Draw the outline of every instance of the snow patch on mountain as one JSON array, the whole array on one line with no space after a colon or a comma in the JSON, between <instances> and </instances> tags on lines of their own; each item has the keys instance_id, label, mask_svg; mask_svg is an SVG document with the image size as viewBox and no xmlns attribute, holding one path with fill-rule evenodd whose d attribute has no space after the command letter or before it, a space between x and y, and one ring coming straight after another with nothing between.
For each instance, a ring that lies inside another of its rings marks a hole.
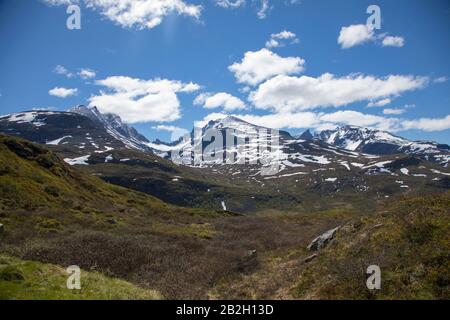
<instances>
[{"instance_id":1,"label":"snow patch on mountain","mask_svg":"<svg viewBox=\"0 0 450 320\"><path fill-rule=\"evenodd\" d=\"M72 158L64 158L63 160L70 165L88 165L87 161L89 160L90 155L86 155L84 156L83 156L71 159Z\"/></svg>"},{"instance_id":2,"label":"snow patch on mountain","mask_svg":"<svg viewBox=\"0 0 450 320\"><path fill-rule=\"evenodd\" d=\"M63 140L67 138L72 138L72 136L70 135L62 137L61 138L46 142L47 145L59 145L59 143Z\"/></svg>"}]
</instances>

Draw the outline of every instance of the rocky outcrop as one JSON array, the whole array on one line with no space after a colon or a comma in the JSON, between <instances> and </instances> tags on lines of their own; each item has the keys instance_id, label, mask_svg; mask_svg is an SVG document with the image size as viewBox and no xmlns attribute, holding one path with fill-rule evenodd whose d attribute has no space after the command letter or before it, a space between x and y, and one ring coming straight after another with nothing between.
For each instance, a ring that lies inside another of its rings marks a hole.
<instances>
[{"instance_id":1,"label":"rocky outcrop","mask_svg":"<svg viewBox=\"0 0 450 320\"><path fill-rule=\"evenodd\" d=\"M315 238L308 246L308 250L313 251L317 251L325 247L334 237L336 233L339 229L342 226L339 226L335 228L327 231L321 235Z\"/></svg>"}]
</instances>

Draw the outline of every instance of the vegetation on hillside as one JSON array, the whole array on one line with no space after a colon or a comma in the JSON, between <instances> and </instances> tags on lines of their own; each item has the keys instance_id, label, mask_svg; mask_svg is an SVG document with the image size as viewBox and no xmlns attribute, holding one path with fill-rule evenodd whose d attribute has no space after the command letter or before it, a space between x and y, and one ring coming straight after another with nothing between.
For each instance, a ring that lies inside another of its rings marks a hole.
<instances>
[{"instance_id":1,"label":"vegetation on hillside","mask_svg":"<svg viewBox=\"0 0 450 320\"><path fill-rule=\"evenodd\" d=\"M4 255L0 255L0 299L17 300L82 300L86 299L93 300L118 300L141 299L151 300L163 298L160 294L154 291L142 289L125 281L108 277L96 272L91 272L81 271L81 289L67 290L67 281L68 275L62 267L50 264L45 264L33 261L25 261L12 257Z\"/></svg>"},{"instance_id":2,"label":"vegetation on hillside","mask_svg":"<svg viewBox=\"0 0 450 320\"><path fill-rule=\"evenodd\" d=\"M310 264L302 274L293 292L294 298L334 299L450 299L450 192L442 194L421 196L410 198L404 198L392 203L388 203L377 215L362 217L345 225L338 233L335 241ZM369 265L377 265L381 268L382 282L380 290L368 290L365 284L367 276L366 271Z\"/></svg>"},{"instance_id":3,"label":"vegetation on hillside","mask_svg":"<svg viewBox=\"0 0 450 320\"><path fill-rule=\"evenodd\" d=\"M0 136L0 222L5 227L0 239L0 267L7 280L0 282L1 299L53 298L57 295L68 299L75 297L73 292L62 293L52 284L61 282L65 267L76 264L92 276L92 285L106 291L80 293L79 298L110 298L108 289L123 285L118 279L127 281L114 297L143 299L161 297L169 298L314 299L340 299L449 298L449 222L450 194L444 193L387 199L383 206L362 211L350 201L334 202L334 208L286 211L266 209L252 215L239 215L221 211L175 207L149 195L107 183L63 162L58 156L44 147L16 138ZM307 259L312 253L307 250L308 243L318 235L337 226L342 226L334 240L313 259ZM367 265L378 264L382 271L382 289L376 292L368 291L365 285ZM58 270L54 278L47 270ZM34 296L34 288L40 292Z\"/></svg>"}]
</instances>

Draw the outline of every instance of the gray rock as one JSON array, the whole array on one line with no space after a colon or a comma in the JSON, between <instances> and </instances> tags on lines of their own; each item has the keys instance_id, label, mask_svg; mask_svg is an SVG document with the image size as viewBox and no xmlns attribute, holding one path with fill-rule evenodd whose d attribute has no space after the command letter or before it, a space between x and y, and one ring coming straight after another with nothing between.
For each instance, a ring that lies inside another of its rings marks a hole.
<instances>
[{"instance_id":1,"label":"gray rock","mask_svg":"<svg viewBox=\"0 0 450 320\"><path fill-rule=\"evenodd\" d=\"M116 219L112 218L109 219L105 221L107 222L114 225L118 223L118 221Z\"/></svg>"},{"instance_id":2,"label":"gray rock","mask_svg":"<svg viewBox=\"0 0 450 320\"><path fill-rule=\"evenodd\" d=\"M307 257L302 261L305 263L307 263L311 261L319 255L316 253L313 254Z\"/></svg>"},{"instance_id":3,"label":"gray rock","mask_svg":"<svg viewBox=\"0 0 450 320\"><path fill-rule=\"evenodd\" d=\"M327 231L321 235L317 237L308 245L307 249L311 251L317 251L325 247L334 237L336 233L339 229L342 226L339 226L335 228Z\"/></svg>"}]
</instances>

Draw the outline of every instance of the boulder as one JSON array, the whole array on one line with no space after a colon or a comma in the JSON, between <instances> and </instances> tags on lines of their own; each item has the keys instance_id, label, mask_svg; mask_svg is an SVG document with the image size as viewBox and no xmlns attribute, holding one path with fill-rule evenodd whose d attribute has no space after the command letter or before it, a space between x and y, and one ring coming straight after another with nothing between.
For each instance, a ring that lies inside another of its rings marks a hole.
<instances>
[{"instance_id":1,"label":"boulder","mask_svg":"<svg viewBox=\"0 0 450 320\"><path fill-rule=\"evenodd\" d=\"M339 229L342 226L339 226L335 228L327 231L321 235L317 237L308 245L307 249L311 251L317 251L325 247L334 237L336 233Z\"/></svg>"}]
</instances>

